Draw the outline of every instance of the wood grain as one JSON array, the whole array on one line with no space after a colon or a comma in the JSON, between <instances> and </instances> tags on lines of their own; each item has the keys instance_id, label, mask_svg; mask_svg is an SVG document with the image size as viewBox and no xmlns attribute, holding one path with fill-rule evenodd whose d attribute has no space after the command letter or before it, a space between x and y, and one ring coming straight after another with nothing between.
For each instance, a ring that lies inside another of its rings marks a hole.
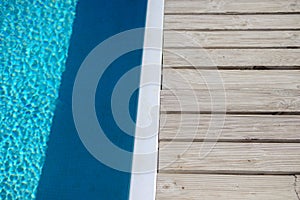
<instances>
[{"instance_id":1,"label":"wood grain","mask_svg":"<svg viewBox=\"0 0 300 200\"><path fill-rule=\"evenodd\" d=\"M230 67L234 66L239 67L245 67L262 66L266 67L287 66L300 66L300 49L168 49L164 49L163 60L164 67L187 67L185 66L194 67L198 67L209 68L213 69L219 67Z\"/></svg>"},{"instance_id":2,"label":"wood grain","mask_svg":"<svg viewBox=\"0 0 300 200\"><path fill-rule=\"evenodd\" d=\"M160 170L164 171L168 170L177 171L187 171L204 173L205 172L244 173L278 173L282 174L287 173L300 173L300 143L240 143L220 142L216 143L204 142L160 142L160 147L159 156L160 160L159 164Z\"/></svg>"},{"instance_id":3,"label":"wood grain","mask_svg":"<svg viewBox=\"0 0 300 200\"><path fill-rule=\"evenodd\" d=\"M272 112L300 112L300 89L294 89L274 90L266 89L264 90L260 89L258 90L245 88L241 88L236 90L226 89L228 90L193 90L195 91L187 90L165 90L161 91L161 111L176 111L183 112L181 111L196 112L246 112L250 113L257 112L261 112L265 113Z\"/></svg>"},{"instance_id":4,"label":"wood grain","mask_svg":"<svg viewBox=\"0 0 300 200\"><path fill-rule=\"evenodd\" d=\"M300 46L300 31L235 31L197 31L199 32L191 31L164 31L164 48L242 48L240 47L247 48L262 48L296 47Z\"/></svg>"},{"instance_id":5,"label":"wood grain","mask_svg":"<svg viewBox=\"0 0 300 200\"><path fill-rule=\"evenodd\" d=\"M300 29L300 15L290 15L285 15L165 15L164 26L165 30L237 30L244 29L242 30L273 29L273 30L280 29Z\"/></svg>"},{"instance_id":6,"label":"wood grain","mask_svg":"<svg viewBox=\"0 0 300 200\"><path fill-rule=\"evenodd\" d=\"M160 121L161 121L159 138L162 140L189 140L196 139L200 140L209 139L217 139L223 141L232 141L234 140L241 141L300 141L300 115L226 115L225 118L218 118L214 116L206 114L161 114ZM217 124L215 120L222 120L221 125Z\"/></svg>"},{"instance_id":7,"label":"wood grain","mask_svg":"<svg viewBox=\"0 0 300 200\"><path fill-rule=\"evenodd\" d=\"M268 89L272 90L283 89L300 89L300 70L233 70L217 70L175 69L167 68L163 70L163 89L177 90L178 89L192 89L190 90L199 89L242 89L246 88L259 89Z\"/></svg>"},{"instance_id":8,"label":"wood grain","mask_svg":"<svg viewBox=\"0 0 300 200\"><path fill-rule=\"evenodd\" d=\"M249 1L243 0L183 0L165 0L165 14L174 13L265 13L288 12L300 12L300 4L299 0L253 0Z\"/></svg>"},{"instance_id":9,"label":"wood grain","mask_svg":"<svg viewBox=\"0 0 300 200\"><path fill-rule=\"evenodd\" d=\"M295 189L295 192L298 198L298 200L300 199L300 175L295 175L294 178L295 176L295 181L294 185Z\"/></svg>"},{"instance_id":10,"label":"wood grain","mask_svg":"<svg viewBox=\"0 0 300 200\"><path fill-rule=\"evenodd\" d=\"M294 190L294 176L281 176L237 175L214 175L192 174L166 174L160 173L158 175L157 196L156 200L167 200L171 199L178 200L196 200L200 199L211 200L246 200L264 200L268 199L277 200L298 200L297 196Z\"/></svg>"},{"instance_id":11,"label":"wood grain","mask_svg":"<svg viewBox=\"0 0 300 200\"><path fill-rule=\"evenodd\" d=\"M238 200L263 200L268 199L277 200L300 200L300 131L300 52L300 0L294 0L183 0L165 0L165 7L163 70L161 98L159 165L157 185L157 200L167 199L194 200L198 199L217 200L227 199ZM271 70L239 70L241 69L273 69ZM225 116L224 112L231 113Z\"/></svg>"}]
</instances>

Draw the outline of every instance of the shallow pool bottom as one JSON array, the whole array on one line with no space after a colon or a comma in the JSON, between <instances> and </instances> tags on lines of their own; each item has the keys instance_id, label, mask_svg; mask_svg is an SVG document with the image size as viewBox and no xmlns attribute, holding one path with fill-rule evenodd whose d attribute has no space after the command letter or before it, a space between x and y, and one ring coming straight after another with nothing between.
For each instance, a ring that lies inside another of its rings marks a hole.
<instances>
[{"instance_id":1,"label":"shallow pool bottom","mask_svg":"<svg viewBox=\"0 0 300 200\"><path fill-rule=\"evenodd\" d=\"M45 157L46 145L49 136L61 79L65 66L73 22L75 15L76 0L44 0L42 1L12 0L10 1L2 1L0 8L2 24L0 28L0 38L4 38L0 43L0 50L2 55L0 59L1 78L0 83L0 179L1 186L0 189L0 199L12 200L19 199L35 199L35 195Z\"/></svg>"}]
</instances>

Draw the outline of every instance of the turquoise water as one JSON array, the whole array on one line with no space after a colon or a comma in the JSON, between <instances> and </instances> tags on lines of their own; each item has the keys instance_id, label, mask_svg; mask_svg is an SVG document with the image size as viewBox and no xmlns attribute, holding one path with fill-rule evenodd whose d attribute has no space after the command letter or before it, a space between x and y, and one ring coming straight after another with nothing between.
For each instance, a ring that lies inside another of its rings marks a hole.
<instances>
[{"instance_id":1,"label":"turquoise water","mask_svg":"<svg viewBox=\"0 0 300 200\"><path fill-rule=\"evenodd\" d=\"M0 161L0 199L14 200L17 199L34 199L44 161L46 148L46 144L50 131L54 111L62 74L64 71L75 12L76 0L1 0L0 5L0 50L1 54L0 59Z\"/></svg>"}]
</instances>

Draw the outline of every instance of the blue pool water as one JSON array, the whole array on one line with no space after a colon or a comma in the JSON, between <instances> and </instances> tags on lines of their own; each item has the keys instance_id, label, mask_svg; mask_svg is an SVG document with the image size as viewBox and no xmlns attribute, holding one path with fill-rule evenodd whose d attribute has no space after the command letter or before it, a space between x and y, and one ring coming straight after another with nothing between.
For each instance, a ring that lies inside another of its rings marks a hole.
<instances>
[{"instance_id":1,"label":"blue pool water","mask_svg":"<svg viewBox=\"0 0 300 200\"><path fill-rule=\"evenodd\" d=\"M58 89L60 85L62 72L65 70L65 66L69 44L75 12L76 0L1 0L0 5L0 53L1 51L0 60L0 128L0 199L34 199L38 183L45 157L46 145L50 131L53 116L58 95Z\"/></svg>"},{"instance_id":2,"label":"blue pool water","mask_svg":"<svg viewBox=\"0 0 300 200\"><path fill-rule=\"evenodd\" d=\"M126 30L145 26L147 0L133 0L127 1L115 0L5 0L0 2L0 50L1 54L0 61L1 76L0 81L0 191L0 199L39 199L43 200L70 199L74 200L89 199L119 199L123 200L128 199L130 183L130 173L117 171L99 162L84 147L77 134L72 115L72 89L76 74L83 60L93 48L106 39L113 35ZM114 121L110 108L110 99L113 88L120 77L134 67L141 64L142 50L137 50L124 55L112 63L100 80L95 98L96 102L95 108L99 122L110 140L116 145L128 151L132 151L134 139L122 131ZM132 96L129 106L131 117L135 120L137 107L138 90ZM143 44L143 34L135 39ZM130 127L133 134L136 127ZM134 84L140 84L138 79Z\"/></svg>"}]
</instances>

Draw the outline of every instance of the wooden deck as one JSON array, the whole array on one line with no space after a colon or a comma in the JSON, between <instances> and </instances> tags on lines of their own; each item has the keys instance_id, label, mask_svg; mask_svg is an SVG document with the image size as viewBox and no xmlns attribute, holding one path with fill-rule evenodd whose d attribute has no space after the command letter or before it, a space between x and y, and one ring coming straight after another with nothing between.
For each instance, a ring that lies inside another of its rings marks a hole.
<instances>
[{"instance_id":1,"label":"wooden deck","mask_svg":"<svg viewBox=\"0 0 300 200\"><path fill-rule=\"evenodd\" d=\"M300 0L165 0L164 44L163 61L163 75L162 79L159 154L159 169L157 187L157 200L177 199L184 200L245 200L300 200L300 47Z\"/></svg>"}]
</instances>

